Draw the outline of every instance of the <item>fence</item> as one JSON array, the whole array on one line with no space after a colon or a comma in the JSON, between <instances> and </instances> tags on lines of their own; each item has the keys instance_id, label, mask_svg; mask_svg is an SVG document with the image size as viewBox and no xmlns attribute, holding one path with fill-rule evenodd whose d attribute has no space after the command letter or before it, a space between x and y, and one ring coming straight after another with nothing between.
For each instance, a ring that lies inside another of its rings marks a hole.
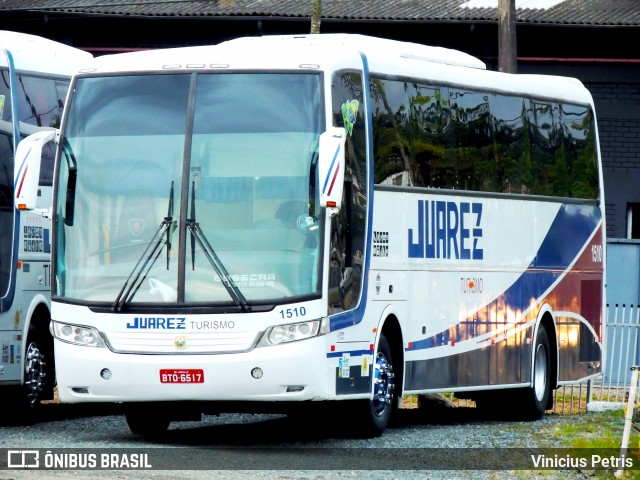
<instances>
[{"instance_id":1,"label":"fence","mask_svg":"<svg viewBox=\"0 0 640 480\"><path fill-rule=\"evenodd\" d=\"M638 343L640 339L640 306L634 305L617 304L607 306L606 335L606 355L603 376L598 389L595 393L595 399L602 401L624 402L626 393L631 383L632 372L631 368L638 365Z\"/></svg>"}]
</instances>

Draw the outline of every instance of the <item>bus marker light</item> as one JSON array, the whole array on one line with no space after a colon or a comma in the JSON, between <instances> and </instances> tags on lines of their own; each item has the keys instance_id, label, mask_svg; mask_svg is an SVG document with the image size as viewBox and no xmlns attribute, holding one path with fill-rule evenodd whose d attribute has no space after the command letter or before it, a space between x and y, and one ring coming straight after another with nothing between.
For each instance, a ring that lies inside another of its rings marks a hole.
<instances>
[{"instance_id":1,"label":"bus marker light","mask_svg":"<svg viewBox=\"0 0 640 480\"><path fill-rule=\"evenodd\" d=\"M251 375L254 379L258 379L262 378L263 374L263 372L260 367L256 367L251 370Z\"/></svg>"},{"instance_id":2,"label":"bus marker light","mask_svg":"<svg viewBox=\"0 0 640 480\"><path fill-rule=\"evenodd\" d=\"M100 372L100 376L105 380L110 380L112 377L112 372L107 368L103 368Z\"/></svg>"},{"instance_id":3,"label":"bus marker light","mask_svg":"<svg viewBox=\"0 0 640 480\"><path fill-rule=\"evenodd\" d=\"M20 260L19 259L16 263L16 265L18 269L22 268L22 261Z\"/></svg>"}]
</instances>

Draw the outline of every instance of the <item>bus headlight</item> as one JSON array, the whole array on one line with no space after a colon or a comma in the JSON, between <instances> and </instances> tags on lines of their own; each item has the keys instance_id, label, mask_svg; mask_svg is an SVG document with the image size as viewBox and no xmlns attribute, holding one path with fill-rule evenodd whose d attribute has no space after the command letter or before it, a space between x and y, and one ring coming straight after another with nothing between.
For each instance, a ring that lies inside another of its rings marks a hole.
<instances>
[{"instance_id":1,"label":"bus headlight","mask_svg":"<svg viewBox=\"0 0 640 480\"><path fill-rule=\"evenodd\" d=\"M92 327L83 326L52 321L51 324L54 337L61 341L82 346L97 347L106 347L98 331Z\"/></svg>"},{"instance_id":2,"label":"bus headlight","mask_svg":"<svg viewBox=\"0 0 640 480\"><path fill-rule=\"evenodd\" d=\"M310 338L318 335L320 327L320 320L314 320L305 322L281 325L271 327L266 330L257 345L258 347L263 346L276 345Z\"/></svg>"}]
</instances>

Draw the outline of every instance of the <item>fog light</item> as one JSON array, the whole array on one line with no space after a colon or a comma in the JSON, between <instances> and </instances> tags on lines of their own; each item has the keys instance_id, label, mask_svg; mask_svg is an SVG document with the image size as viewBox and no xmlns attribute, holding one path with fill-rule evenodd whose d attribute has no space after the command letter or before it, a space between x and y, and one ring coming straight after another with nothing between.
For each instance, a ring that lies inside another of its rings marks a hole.
<instances>
[{"instance_id":1,"label":"fog light","mask_svg":"<svg viewBox=\"0 0 640 480\"><path fill-rule=\"evenodd\" d=\"M258 379L262 378L263 374L263 371L258 367L256 367L251 370L251 375L254 379Z\"/></svg>"},{"instance_id":2,"label":"fog light","mask_svg":"<svg viewBox=\"0 0 640 480\"><path fill-rule=\"evenodd\" d=\"M112 377L112 373L110 369L106 368L105 368L101 370L100 375L104 380L110 380Z\"/></svg>"}]
</instances>

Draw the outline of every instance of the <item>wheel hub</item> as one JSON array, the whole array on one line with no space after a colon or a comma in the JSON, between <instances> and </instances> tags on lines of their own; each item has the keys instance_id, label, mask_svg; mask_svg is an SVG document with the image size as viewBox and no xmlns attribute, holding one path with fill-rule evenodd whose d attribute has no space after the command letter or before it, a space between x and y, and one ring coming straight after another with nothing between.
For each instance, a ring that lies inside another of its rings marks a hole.
<instances>
[{"instance_id":1,"label":"wheel hub","mask_svg":"<svg viewBox=\"0 0 640 480\"><path fill-rule=\"evenodd\" d=\"M390 405L393 397L394 383L394 374L392 366L387 360L384 354L378 352L374 368L374 384L373 407L374 412L377 416L381 416Z\"/></svg>"},{"instance_id":2,"label":"wheel hub","mask_svg":"<svg viewBox=\"0 0 640 480\"><path fill-rule=\"evenodd\" d=\"M40 395L44 388L44 380L46 376L45 369L45 357L40 351L35 343L30 343L26 352L25 367L25 377L24 385L26 392L26 397L28 405L34 405L38 402Z\"/></svg>"},{"instance_id":3,"label":"wheel hub","mask_svg":"<svg viewBox=\"0 0 640 480\"><path fill-rule=\"evenodd\" d=\"M546 352L543 346L539 345L536 351L534 366L534 387L535 395L538 401L542 401L546 390L546 380L547 382L546 373L547 369Z\"/></svg>"}]
</instances>

